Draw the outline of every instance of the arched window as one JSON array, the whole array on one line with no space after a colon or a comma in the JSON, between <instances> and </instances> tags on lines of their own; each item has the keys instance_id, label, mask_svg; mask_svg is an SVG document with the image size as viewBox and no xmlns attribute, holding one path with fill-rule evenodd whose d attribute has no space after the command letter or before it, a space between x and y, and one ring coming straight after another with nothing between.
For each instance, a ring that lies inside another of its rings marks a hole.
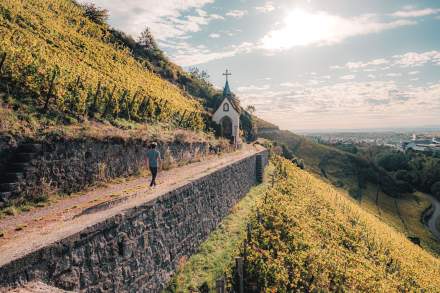
<instances>
[{"instance_id":1,"label":"arched window","mask_svg":"<svg viewBox=\"0 0 440 293\"><path fill-rule=\"evenodd\" d=\"M223 111L228 112L229 110L229 105L230 104L226 103L223 105Z\"/></svg>"}]
</instances>

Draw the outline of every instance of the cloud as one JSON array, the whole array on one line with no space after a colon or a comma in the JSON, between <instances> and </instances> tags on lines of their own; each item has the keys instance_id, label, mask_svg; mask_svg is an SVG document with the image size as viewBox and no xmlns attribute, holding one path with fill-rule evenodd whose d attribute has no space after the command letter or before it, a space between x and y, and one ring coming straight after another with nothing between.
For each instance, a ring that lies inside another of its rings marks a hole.
<instances>
[{"instance_id":1,"label":"cloud","mask_svg":"<svg viewBox=\"0 0 440 293\"><path fill-rule=\"evenodd\" d=\"M365 100L367 104L374 106L384 105L388 105L391 101L390 99L383 99L373 98L369 98Z\"/></svg>"},{"instance_id":2,"label":"cloud","mask_svg":"<svg viewBox=\"0 0 440 293\"><path fill-rule=\"evenodd\" d=\"M382 127L386 125L390 127L399 127L434 124L440 114L440 83L418 87L410 85L404 86L399 85L394 81L371 81L367 82L343 81L332 84L310 87L305 84L295 87L281 89L277 91L272 89L251 91L240 94L240 99L244 105L250 104L255 105L259 116L288 129L315 129L324 127L331 128L349 128Z\"/></svg>"},{"instance_id":3,"label":"cloud","mask_svg":"<svg viewBox=\"0 0 440 293\"><path fill-rule=\"evenodd\" d=\"M276 9L275 8L273 1L268 1L262 6L258 6L254 8L259 12L264 13L268 13Z\"/></svg>"},{"instance_id":4,"label":"cloud","mask_svg":"<svg viewBox=\"0 0 440 293\"><path fill-rule=\"evenodd\" d=\"M283 82L285 83L281 83L280 86L283 87L290 87L288 88L297 87L301 87L302 85L302 84L295 82L296 83L288 82Z\"/></svg>"},{"instance_id":5,"label":"cloud","mask_svg":"<svg viewBox=\"0 0 440 293\"><path fill-rule=\"evenodd\" d=\"M434 51L420 52L422 53L414 52L410 52L403 54L399 55L395 55L390 58L381 58L368 61L349 62L344 65L336 65L330 66L330 69L335 70L341 69L356 70L362 69L365 72L372 72L380 70L387 70L391 68L398 67L404 68L411 67L417 67L431 63L436 65L440 65L440 51L432 50ZM413 71L409 73L411 75L418 74L420 71Z\"/></svg>"},{"instance_id":6,"label":"cloud","mask_svg":"<svg viewBox=\"0 0 440 293\"><path fill-rule=\"evenodd\" d=\"M212 33L208 36L211 38L220 38L220 34L214 33Z\"/></svg>"},{"instance_id":7,"label":"cloud","mask_svg":"<svg viewBox=\"0 0 440 293\"><path fill-rule=\"evenodd\" d=\"M212 51L206 48L202 47L194 47L187 43L178 42L173 44L173 49L177 49L176 53L171 55L171 59L178 64L182 66L191 66L205 63L216 60L235 56L239 54L243 54L251 52L255 48L255 44L247 42L244 42L239 45L235 45L228 47L221 51Z\"/></svg>"},{"instance_id":8,"label":"cloud","mask_svg":"<svg viewBox=\"0 0 440 293\"><path fill-rule=\"evenodd\" d=\"M407 73L409 74L407 75L416 75L420 73L420 71L412 71Z\"/></svg>"},{"instance_id":9,"label":"cloud","mask_svg":"<svg viewBox=\"0 0 440 293\"><path fill-rule=\"evenodd\" d=\"M305 46L312 45L321 46L337 44L351 37L376 33L404 26L415 25L416 21L404 20L382 21L378 16L371 14L348 18L336 15L333 15L323 11L317 12L310 12L297 9L290 13L285 19L282 27L268 32L261 40L263 48L270 50L287 50L297 46Z\"/></svg>"},{"instance_id":10,"label":"cloud","mask_svg":"<svg viewBox=\"0 0 440 293\"><path fill-rule=\"evenodd\" d=\"M368 74L368 76L367 77L371 79L375 79L377 77L373 74Z\"/></svg>"},{"instance_id":11,"label":"cloud","mask_svg":"<svg viewBox=\"0 0 440 293\"><path fill-rule=\"evenodd\" d=\"M408 9L405 9L392 13L391 16L401 18L414 18L439 14L440 13L440 9L427 8L423 9L414 9L410 7L406 8Z\"/></svg>"},{"instance_id":12,"label":"cloud","mask_svg":"<svg viewBox=\"0 0 440 293\"><path fill-rule=\"evenodd\" d=\"M252 85L246 86L242 86L237 88L237 91L242 93L243 92L258 91L262 90L266 90L270 88L270 85L266 84L267 85L260 86Z\"/></svg>"},{"instance_id":13,"label":"cloud","mask_svg":"<svg viewBox=\"0 0 440 293\"><path fill-rule=\"evenodd\" d=\"M241 18L249 12L246 10L232 10L225 14L228 16L236 18Z\"/></svg>"},{"instance_id":14,"label":"cloud","mask_svg":"<svg viewBox=\"0 0 440 293\"><path fill-rule=\"evenodd\" d=\"M351 80L355 79L356 76L354 75L343 75L345 76L341 76L340 79L345 80Z\"/></svg>"},{"instance_id":15,"label":"cloud","mask_svg":"<svg viewBox=\"0 0 440 293\"><path fill-rule=\"evenodd\" d=\"M383 58L379 58L381 59L376 59L366 62L350 62L346 63L344 67L350 69L350 70L355 69L359 69L371 66L375 66L384 65L389 63L389 61Z\"/></svg>"},{"instance_id":16,"label":"cloud","mask_svg":"<svg viewBox=\"0 0 440 293\"><path fill-rule=\"evenodd\" d=\"M397 55L393 56L393 59L395 59L395 64L400 66L403 67L416 67L424 65L430 62L434 63L435 64L440 65L440 51L437 51L433 50L435 51L430 51L422 53L413 52L405 53L407 54Z\"/></svg>"},{"instance_id":17,"label":"cloud","mask_svg":"<svg viewBox=\"0 0 440 293\"><path fill-rule=\"evenodd\" d=\"M132 0L128 1L106 0L91 0L97 5L110 10L110 23L116 28L136 37L146 26L150 27L153 33L158 40L165 40L171 38L184 36L189 33L200 31L202 26L207 25L210 21L223 19L222 16L215 14L209 14L201 8L207 4L213 3L215 0L160 0Z\"/></svg>"},{"instance_id":18,"label":"cloud","mask_svg":"<svg viewBox=\"0 0 440 293\"><path fill-rule=\"evenodd\" d=\"M399 77L403 75L400 73L387 73L386 76L389 77Z\"/></svg>"}]
</instances>

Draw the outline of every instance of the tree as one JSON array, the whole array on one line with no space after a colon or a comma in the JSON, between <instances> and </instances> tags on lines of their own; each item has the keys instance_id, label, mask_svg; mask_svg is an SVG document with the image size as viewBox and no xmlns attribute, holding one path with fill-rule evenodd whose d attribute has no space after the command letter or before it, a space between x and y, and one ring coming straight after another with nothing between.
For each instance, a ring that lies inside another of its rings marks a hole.
<instances>
[{"instance_id":1,"label":"tree","mask_svg":"<svg viewBox=\"0 0 440 293\"><path fill-rule=\"evenodd\" d=\"M384 152L386 153L381 153L376 157L377 163L377 164L383 168L388 171L407 170L409 167L408 163L408 159L405 155L404 153L398 152Z\"/></svg>"},{"instance_id":2,"label":"tree","mask_svg":"<svg viewBox=\"0 0 440 293\"><path fill-rule=\"evenodd\" d=\"M209 83L209 78L210 76L207 71L199 69L200 68L195 67L191 67L190 69L189 67L189 72L193 78L199 79L201 81L205 81L203 82Z\"/></svg>"},{"instance_id":3,"label":"tree","mask_svg":"<svg viewBox=\"0 0 440 293\"><path fill-rule=\"evenodd\" d=\"M106 23L109 17L109 11L106 9L101 8L92 3L85 3L81 5L84 10L84 13L87 18L96 23L101 25Z\"/></svg>"},{"instance_id":4,"label":"tree","mask_svg":"<svg viewBox=\"0 0 440 293\"><path fill-rule=\"evenodd\" d=\"M398 180L407 182L412 184L414 181L414 179L412 175L409 171L405 170L398 170L395 174L395 178Z\"/></svg>"},{"instance_id":5,"label":"tree","mask_svg":"<svg viewBox=\"0 0 440 293\"><path fill-rule=\"evenodd\" d=\"M141 33L138 39L138 43L142 46L147 49L154 50L158 50L158 46L153 35L148 27L146 27Z\"/></svg>"},{"instance_id":6,"label":"tree","mask_svg":"<svg viewBox=\"0 0 440 293\"><path fill-rule=\"evenodd\" d=\"M439 181L435 183L434 183L431 188L431 191L433 195L434 196L438 199L440 200L440 181Z\"/></svg>"},{"instance_id":7,"label":"tree","mask_svg":"<svg viewBox=\"0 0 440 293\"><path fill-rule=\"evenodd\" d=\"M246 107L246 111L250 113L251 114L253 114L256 110L255 106L251 105L249 105Z\"/></svg>"},{"instance_id":8,"label":"tree","mask_svg":"<svg viewBox=\"0 0 440 293\"><path fill-rule=\"evenodd\" d=\"M294 156L291 150L284 144L282 144L282 156L289 160L292 160Z\"/></svg>"}]
</instances>

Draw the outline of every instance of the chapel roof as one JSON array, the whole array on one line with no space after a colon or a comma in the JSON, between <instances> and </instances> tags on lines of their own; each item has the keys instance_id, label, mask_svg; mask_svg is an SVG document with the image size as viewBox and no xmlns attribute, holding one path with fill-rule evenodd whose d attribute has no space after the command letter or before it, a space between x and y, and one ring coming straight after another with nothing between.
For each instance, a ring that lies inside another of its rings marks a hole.
<instances>
[{"instance_id":1,"label":"chapel roof","mask_svg":"<svg viewBox=\"0 0 440 293\"><path fill-rule=\"evenodd\" d=\"M223 97L225 97L231 95L232 95L228 81L227 79L225 85L223 92Z\"/></svg>"},{"instance_id":2,"label":"chapel roof","mask_svg":"<svg viewBox=\"0 0 440 293\"><path fill-rule=\"evenodd\" d=\"M226 80L225 86L223 92L223 97L227 99L235 110L239 113L241 112L240 102L239 101L237 97L231 92L228 80Z\"/></svg>"}]
</instances>

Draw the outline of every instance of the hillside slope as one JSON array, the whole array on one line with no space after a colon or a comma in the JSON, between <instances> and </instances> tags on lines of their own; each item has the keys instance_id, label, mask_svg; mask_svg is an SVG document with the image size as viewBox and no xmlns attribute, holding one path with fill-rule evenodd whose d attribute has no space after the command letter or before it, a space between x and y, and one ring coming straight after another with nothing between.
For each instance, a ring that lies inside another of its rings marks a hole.
<instances>
[{"instance_id":1,"label":"hillside slope","mask_svg":"<svg viewBox=\"0 0 440 293\"><path fill-rule=\"evenodd\" d=\"M247 258L247 284L256 283L259 290L268 292L305 291L309 292L318 289L335 291L387 292L418 291L439 292L440 284L440 260L409 241L401 234L361 208L327 184L294 166L284 159L276 159L278 182L257 205L257 215L252 218L252 232L250 242L242 253Z\"/></svg>"},{"instance_id":2,"label":"hillside slope","mask_svg":"<svg viewBox=\"0 0 440 293\"><path fill-rule=\"evenodd\" d=\"M71 0L6 0L0 2L0 47L1 81L0 92L5 102L16 110L33 113L36 111L80 120L86 115L110 120L119 118L138 121L185 122L189 127L201 129L204 125L201 117L202 107L198 102L176 86L148 70L147 65L134 58L128 49L111 42L111 29L105 24L95 23L86 17L83 9Z\"/></svg>"},{"instance_id":3,"label":"hillside slope","mask_svg":"<svg viewBox=\"0 0 440 293\"><path fill-rule=\"evenodd\" d=\"M289 131L276 129L269 129L258 134L259 137L271 140L280 145L284 145L296 156L304 160L308 169L321 176L327 179L335 185L339 187L343 187L349 191L353 197L360 197L362 190L366 188L368 182L374 184L379 184L381 189L386 193L394 197L401 197L405 191L395 181L390 175L364 158L338 149L333 147L316 143L307 138L300 136Z\"/></svg>"}]
</instances>

